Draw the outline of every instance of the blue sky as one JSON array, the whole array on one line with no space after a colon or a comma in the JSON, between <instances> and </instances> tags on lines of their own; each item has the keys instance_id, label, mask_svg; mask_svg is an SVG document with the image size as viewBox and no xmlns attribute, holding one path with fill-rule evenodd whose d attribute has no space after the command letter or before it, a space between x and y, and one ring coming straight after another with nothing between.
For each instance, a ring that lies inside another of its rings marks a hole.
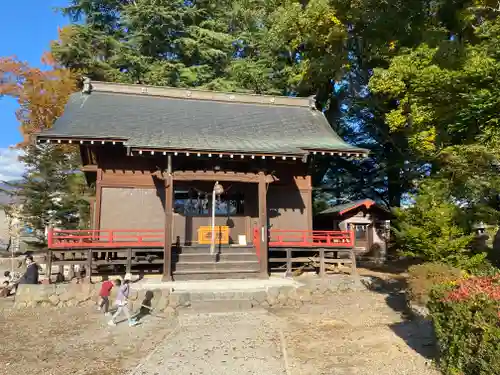
<instances>
[{"instance_id":1,"label":"blue sky","mask_svg":"<svg viewBox=\"0 0 500 375\"><path fill-rule=\"evenodd\" d=\"M41 66L40 58L44 52L48 50L52 40L57 39L58 28L68 23L67 19L55 12L54 8L66 5L69 1L61 0L2 0L0 16L0 57L15 56L33 66ZM0 98L0 181L19 176L23 169L16 161L18 152L8 149L11 145L15 144L21 140L15 113L17 106L15 101L8 98Z\"/></svg>"}]
</instances>

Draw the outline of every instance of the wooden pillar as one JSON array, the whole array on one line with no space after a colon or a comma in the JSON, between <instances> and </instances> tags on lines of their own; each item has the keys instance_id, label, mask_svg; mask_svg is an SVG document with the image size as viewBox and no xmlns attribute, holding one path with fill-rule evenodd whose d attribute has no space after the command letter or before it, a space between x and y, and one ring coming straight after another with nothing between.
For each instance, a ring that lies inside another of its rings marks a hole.
<instances>
[{"instance_id":1,"label":"wooden pillar","mask_svg":"<svg viewBox=\"0 0 500 375\"><path fill-rule=\"evenodd\" d=\"M91 283L92 269L92 263L93 251L92 249L88 249L87 254L87 268L85 277L89 283ZM81 268L79 272L81 273Z\"/></svg>"},{"instance_id":2,"label":"wooden pillar","mask_svg":"<svg viewBox=\"0 0 500 375\"><path fill-rule=\"evenodd\" d=\"M172 237L173 215L173 208L174 192L172 170L172 162L171 155L168 155L168 160L167 175L165 179L165 208L164 241L164 257L163 280L168 281L172 280L172 272L171 268L172 258Z\"/></svg>"},{"instance_id":3,"label":"wooden pillar","mask_svg":"<svg viewBox=\"0 0 500 375\"><path fill-rule=\"evenodd\" d=\"M319 250L320 258L320 268L319 273L321 278L324 278L326 274L325 265L325 249L321 249Z\"/></svg>"},{"instance_id":4,"label":"wooden pillar","mask_svg":"<svg viewBox=\"0 0 500 375\"><path fill-rule=\"evenodd\" d=\"M268 225L267 202L267 186L264 172L259 172L258 193L259 222L260 240L260 269L262 277L268 277Z\"/></svg>"},{"instance_id":5,"label":"wooden pillar","mask_svg":"<svg viewBox=\"0 0 500 375\"><path fill-rule=\"evenodd\" d=\"M95 201L96 201L95 197L92 197L88 199L89 205L89 215L90 219L89 226L90 229L95 229Z\"/></svg>"},{"instance_id":6,"label":"wooden pillar","mask_svg":"<svg viewBox=\"0 0 500 375\"><path fill-rule=\"evenodd\" d=\"M126 269L126 273L131 273L132 271L132 259L133 253L132 248L128 248L130 249L127 249L127 260Z\"/></svg>"},{"instance_id":7,"label":"wooden pillar","mask_svg":"<svg viewBox=\"0 0 500 375\"><path fill-rule=\"evenodd\" d=\"M95 208L92 213L93 213L94 217L93 224L94 225L92 229L99 230L100 228L101 211L102 193L102 169L99 168L97 171L96 185Z\"/></svg>"},{"instance_id":8,"label":"wooden pillar","mask_svg":"<svg viewBox=\"0 0 500 375\"><path fill-rule=\"evenodd\" d=\"M102 169L98 168L97 172L96 183L96 189L95 204L93 212L94 217L93 220L93 225L92 230L101 230L100 222L101 218L102 194ZM104 261L107 257L107 252L101 252L97 257ZM99 239L99 234L97 233L96 239Z\"/></svg>"},{"instance_id":9,"label":"wooden pillar","mask_svg":"<svg viewBox=\"0 0 500 375\"><path fill-rule=\"evenodd\" d=\"M313 229L313 207L312 186L312 180L310 175L307 175L305 179L306 181L307 189L303 189L304 195L302 196L306 199L304 199L304 203L306 207L307 218L308 226L308 230L312 231Z\"/></svg>"},{"instance_id":10,"label":"wooden pillar","mask_svg":"<svg viewBox=\"0 0 500 375\"><path fill-rule=\"evenodd\" d=\"M51 283L52 267L52 261L53 253L51 249L48 249L47 254L46 269L45 273L49 284Z\"/></svg>"},{"instance_id":11,"label":"wooden pillar","mask_svg":"<svg viewBox=\"0 0 500 375\"><path fill-rule=\"evenodd\" d=\"M286 277L290 277L292 274L292 249L288 248L286 250Z\"/></svg>"}]
</instances>

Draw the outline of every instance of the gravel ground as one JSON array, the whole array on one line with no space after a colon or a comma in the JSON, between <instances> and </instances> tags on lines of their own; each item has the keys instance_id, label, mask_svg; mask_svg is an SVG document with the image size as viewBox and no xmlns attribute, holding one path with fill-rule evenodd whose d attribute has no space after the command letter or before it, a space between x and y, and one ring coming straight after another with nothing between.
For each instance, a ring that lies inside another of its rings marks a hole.
<instances>
[{"instance_id":1,"label":"gravel ground","mask_svg":"<svg viewBox=\"0 0 500 375\"><path fill-rule=\"evenodd\" d=\"M258 310L228 314L183 314L177 319L169 319L152 316L145 318L139 326L131 328L124 324L109 328L104 317L91 306L64 309L12 310L12 300L0 299L0 329L3 343L0 347L0 375L13 375L33 373L44 375L161 375L165 374L188 375L232 374L276 375L439 375L431 364L434 351L431 328L426 324L405 320L403 316L404 300L397 292L390 294L363 291L345 293L318 299L312 304L306 304L300 309L274 309L269 312Z\"/></svg>"},{"instance_id":2,"label":"gravel ground","mask_svg":"<svg viewBox=\"0 0 500 375\"><path fill-rule=\"evenodd\" d=\"M165 375L169 374L184 375L202 374L207 375L232 375L247 374L286 375L286 369L283 360L277 319L266 312L249 311L229 314L192 314L180 316L179 321L180 325L177 332L166 340L160 349L152 354L133 374L138 375Z\"/></svg>"},{"instance_id":3,"label":"gravel ground","mask_svg":"<svg viewBox=\"0 0 500 375\"><path fill-rule=\"evenodd\" d=\"M181 316L179 329L169 337L132 375L164 375L168 374L189 375L223 375L236 374L273 375L277 374L298 375L439 375L431 363L434 352L432 328L426 323L404 320L404 300L402 295L396 293L389 295L365 291L340 294L319 300L314 304L304 305L300 310L288 309L274 309L269 313L254 312L231 314L210 314Z\"/></svg>"}]
</instances>

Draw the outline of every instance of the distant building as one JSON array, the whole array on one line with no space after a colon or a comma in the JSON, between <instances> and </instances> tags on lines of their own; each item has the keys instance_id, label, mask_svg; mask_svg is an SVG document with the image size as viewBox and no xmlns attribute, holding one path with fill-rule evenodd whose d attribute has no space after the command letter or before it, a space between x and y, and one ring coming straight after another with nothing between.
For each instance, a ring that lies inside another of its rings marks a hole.
<instances>
[{"instance_id":1,"label":"distant building","mask_svg":"<svg viewBox=\"0 0 500 375\"><path fill-rule=\"evenodd\" d=\"M377 204L372 199L363 199L333 206L319 213L314 219L314 229L319 230L353 230L355 238L355 250L359 256L364 255L375 258L385 258L386 249L389 236L389 225L392 214L385 208Z\"/></svg>"},{"instance_id":2,"label":"distant building","mask_svg":"<svg viewBox=\"0 0 500 375\"><path fill-rule=\"evenodd\" d=\"M3 189L7 190L6 186L0 182L0 250L3 250L7 248L9 241L9 222L4 210L4 205L9 204L12 198L6 192L2 191Z\"/></svg>"}]
</instances>

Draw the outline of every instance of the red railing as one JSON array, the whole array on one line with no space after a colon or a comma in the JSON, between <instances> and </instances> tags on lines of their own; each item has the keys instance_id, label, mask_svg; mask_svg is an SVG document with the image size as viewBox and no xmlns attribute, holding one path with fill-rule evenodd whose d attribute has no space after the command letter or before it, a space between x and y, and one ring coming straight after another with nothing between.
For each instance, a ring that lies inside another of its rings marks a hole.
<instances>
[{"instance_id":1,"label":"red railing","mask_svg":"<svg viewBox=\"0 0 500 375\"><path fill-rule=\"evenodd\" d=\"M353 247L354 243L354 233L351 231L305 231L275 230L271 229L269 232L269 247L283 247L287 246L300 247L325 247L330 248L349 247Z\"/></svg>"},{"instance_id":2,"label":"red railing","mask_svg":"<svg viewBox=\"0 0 500 375\"><path fill-rule=\"evenodd\" d=\"M256 253L257 257L259 260L260 262L260 237L259 228L254 228L253 235L253 244L256 250Z\"/></svg>"},{"instance_id":3,"label":"red railing","mask_svg":"<svg viewBox=\"0 0 500 375\"><path fill-rule=\"evenodd\" d=\"M349 248L354 246L354 232L350 231L317 231L283 230L271 229L269 232L269 238L268 247L291 247L318 248L322 247L327 248ZM257 251L257 255L260 255L260 233L259 228L254 228L253 237L254 245Z\"/></svg>"},{"instance_id":4,"label":"red railing","mask_svg":"<svg viewBox=\"0 0 500 375\"><path fill-rule=\"evenodd\" d=\"M135 247L164 247L164 230L146 230L140 229L122 230L67 230L51 229L48 234L48 246L50 249L77 248L118 248L122 247L126 248Z\"/></svg>"},{"instance_id":5,"label":"red railing","mask_svg":"<svg viewBox=\"0 0 500 375\"><path fill-rule=\"evenodd\" d=\"M67 230L51 229L48 234L48 248L53 249L92 248L110 248L151 247L164 247L164 230L125 229L113 230ZM348 248L354 246L354 233L351 231L303 231L281 230L271 229L269 232L269 240L268 245L271 247L296 247L313 248L317 247L334 248ZM256 253L260 260L260 238L261 234L259 228L254 228L253 235L253 243L256 249Z\"/></svg>"}]
</instances>

